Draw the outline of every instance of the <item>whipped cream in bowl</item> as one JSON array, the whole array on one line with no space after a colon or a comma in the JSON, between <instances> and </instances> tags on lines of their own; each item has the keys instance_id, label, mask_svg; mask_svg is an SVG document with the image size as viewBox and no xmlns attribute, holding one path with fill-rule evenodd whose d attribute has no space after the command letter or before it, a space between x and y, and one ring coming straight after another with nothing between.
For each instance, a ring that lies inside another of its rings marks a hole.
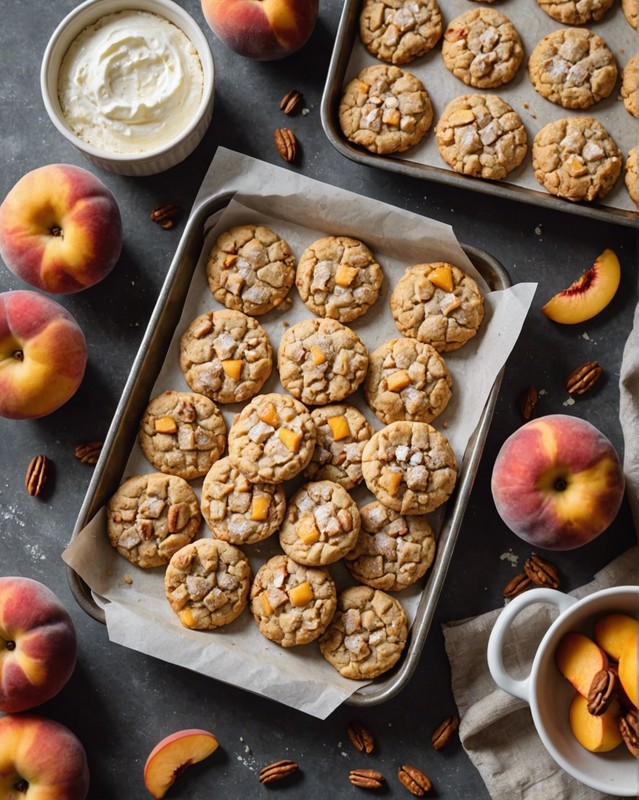
<instances>
[{"instance_id":1,"label":"whipped cream in bowl","mask_svg":"<svg viewBox=\"0 0 639 800\"><path fill-rule=\"evenodd\" d=\"M64 19L51 38L42 63L41 84L45 107L58 130L89 158L100 165L120 174L145 175L162 171L180 162L197 146L211 121L213 102L213 62L206 37L192 18L171 0L87 0Z\"/></svg>"}]
</instances>

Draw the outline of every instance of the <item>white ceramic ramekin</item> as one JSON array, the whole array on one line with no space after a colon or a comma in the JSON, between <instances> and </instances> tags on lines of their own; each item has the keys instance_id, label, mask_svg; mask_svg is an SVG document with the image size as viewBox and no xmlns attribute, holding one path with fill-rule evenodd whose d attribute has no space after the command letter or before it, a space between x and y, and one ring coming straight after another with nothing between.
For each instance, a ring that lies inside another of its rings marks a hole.
<instances>
[{"instance_id":1,"label":"white ceramic ramekin","mask_svg":"<svg viewBox=\"0 0 639 800\"><path fill-rule=\"evenodd\" d=\"M60 23L50 38L43 57L40 78L42 97L48 114L58 131L85 156L98 165L112 172L125 175L142 176L162 172L181 162L192 152L202 139L212 119L214 95L214 68L212 54L206 37L196 21L183 9L171 0L86 0L67 15ZM105 15L130 9L150 12L169 20L184 32L198 51L204 74L204 92L198 111L190 123L177 138L162 147L142 153L120 154L99 149L85 142L72 132L64 119L58 95L58 74L62 60L72 42L82 30Z\"/></svg>"},{"instance_id":2,"label":"white ceramic ramekin","mask_svg":"<svg viewBox=\"0 0 639 800\"><path fill-rule=\"evenodd\" d=\"M530 706L536 729L548 752L563 769L578 780L596 790L619 797L639 797L639 766L624 744L609 752L603 753L590 752L580 745L570 729L569 706L574 690L560 672L555 663L555 652L563 636L571 631L592 635L593 625L598 618L610 613L624 613L636 618L639 614L639 586L619 586L596 592L579 600L561 592L550 589L532 589L514 598L500 614L491 633L487 653L489 669L497 685L507 692L526 701ZM539 603L547 603L557 608L559 615L548 629L537 648L529 676L521 680L513 678L504 665L503 654L512 622L523 609Z\"/></svg>"}]
</instances>

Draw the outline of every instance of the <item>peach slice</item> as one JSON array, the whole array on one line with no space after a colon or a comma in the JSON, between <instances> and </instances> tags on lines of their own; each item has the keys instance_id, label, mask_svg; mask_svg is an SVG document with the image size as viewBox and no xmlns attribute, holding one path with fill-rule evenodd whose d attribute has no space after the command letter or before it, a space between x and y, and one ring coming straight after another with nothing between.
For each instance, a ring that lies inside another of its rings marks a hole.
<instances>
[{"instance_id":1,"label":"peach slice","mask_svg":"<svg viewBox=\"0 0 639 800\"><path fill-rule=\"evenodd\" d=\"M565 635L562 639L555 654L555 661L560 671L564 676L581 695L587 697L594 675L600 670L608 666L608 658L605 652L589 637L579 633L572 632Z\"/></svg>"},{"instance_id":2,"label":"peach slice","mask_svg":"<svg viewBox=\"0 0 639 800\"><path fill-rule=\"evenodd\" d=\"M618 662L624 645L631 636L639 631L639 621L627 614L615 613L609 614L596 621L594 628L594 634L596 642L610 657Z\"/></svg>"},{"instance_id":3,"label":"peach slice","mask_svg":"<svg viewBox=\"0 0 639 800\"><path fill-rule=\"evenodd\" d=\"M587 698L577 691L570 705L569 718L571 729L577 740L583 747L592 752L607 752L614 749L622 742L622 738L617 721L619 709L615 702L604 714L597 716L590 714L587 708Z\"/></svg>"},{"instance_id":4,"label":"peach slice","mask_svg":"<svg viewBox=\"0 0 639 800\"><path fill-rule=\"evenodd\" d=\"M582 276L567 288L553 296L541 309L543 314L553 321L565 324L574 324L583 322L593 317L604 309L610 302L614 296L620 283L621 273L619 261L615 253L609 249L605 249L597 258L590 268L584 272Z\"/></svg>"},{"instance_id":5,"label":"peach slice","mask_svg":"<svg viewBox=\"0 0 639 800\"><path fill-rule=\"evenodd\" d=\"M212 754L219 747L219 742L213 734L201 729L185 729L170 734L160 741L151 751L146 761L144 769L144 779L145 785L154 798L162 798L182 771L191 765L200 762Z\"/></svg>"},{"instance_id":6,"label":"peach slice","mask_svg":"<svg viewBox=\"0 0 639 800\"><path fill-rule=\"evenodd\" d=\"M626 694L636 708L639 703L639 633L636 632L626 640L619 658L618 669L619 680Z\"/></svg>"}]
</instances>

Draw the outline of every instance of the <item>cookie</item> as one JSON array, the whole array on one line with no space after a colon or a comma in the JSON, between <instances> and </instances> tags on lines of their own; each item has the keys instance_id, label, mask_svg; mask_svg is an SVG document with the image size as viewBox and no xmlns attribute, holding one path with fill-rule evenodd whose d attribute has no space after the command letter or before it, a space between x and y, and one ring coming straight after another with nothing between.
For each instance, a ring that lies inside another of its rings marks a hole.
<instances>
[{"instance_id":1,"label":"cookie","mask_svg":"<svg viewBox=\"0 0 639 800\"><path fill-rule=\"evenodd\" d=\"M247 224L233 227L219 236L208 258L207 273L209 287L215 298L229 309L241 311L251 316L262 315L281 304L286 297L293 284L295 275L295 258L288 243L267 226Z\"/></svg>"},{"instance_id":2,"label":"cookie","mask_svg":"<svg viewBox=\"0 0 639 800\"><path fill-rule=\"evenodd\" d=\"M341 129L348 140L376 154L387 154L405 151L419 143L430 129L433 119L433 110L429 94L422 82L414 75L395 66L375 65L363 69L358 76L347 84L340 102L338 116Z\"/></svg>"},{"instance_id":3,"label":"cookie","mask_svg":"<svg viewBox=\"0 0 639 800\"><path fill-rule=\"evenodd\" d=\"M363 449L374 431L362 413L355 406L345 405L329 405L313 409L311 415L316 427L317 436L316 443L311 460L303 473L306 478L313 481L326 480L334 481L347 490L359 485L363 479L361 461Z\"/></svg>"},{"instance_id":4,"label":"cookie","mask_svg":"<svg viewBox=\"0 0 639 800\"><path fill-rule=\"evenodd\" d=\"M513 79L523 60L523 47L521 39L515 27L509 18L492 8L480 7L469 10L454 18L448 25L444 33L442 44L442 57L445 67L462 82L475 88L484 89L494 88L504 85Z\"/></svg>"},{"instance_id":5,"label":"cookie","mask_svg":"<svg viewBox=\"0 0 639 800\"><path fill-rule=\"evenodd\" d=\"M309 405L324 405L341 401L354 392L364 379L368 366L368 353L364 344L355 332L336 320L311 318L297 323L287 329L281 339L278 351L278 368L281 383L292 396Z\"/></svg>"},{"instance_id":6,"label":"cookie","mask_svg":"<svg viewBox=\"0 0 639 800\"><path fill-rule=\"evenodd\" d=\"M329 236L318 240L309 246L300 257L296 273L296 287L305 305L315 314L345 323L362 316L378 298L383 279L382 269L367 246L360 241L346 236Z\"/></svg>"},{"instance_id":7,"label":"cookie","mask_svg":"<svg viewBox=\"0 0 639 800\"><path fill-rule=\"evenodd\" d=\"M635 53L630 59L625 66L622 73L622 83L620 93L626 110L634 117L639 118L639 53Z\"/></svg>"},{"instance_id":8,"label":"cookie","mask_svg":"<svg viewBox=\"0 0 639 800\"><path fill-rule=\"evenodd\" d=\"M380 60L396 65L407 64L424 55L434 48L441 36L443 28L442 16L436 0L364 0L359 18L359 30L362 43L371 54Z\"/></svg>"},{"instance_id":9,"label":"cookie","mask_svg":"<svg viewBox=\"0 0 639 800\"><path fill-rule=\"evenodd\" d=\"M637 30L638 26L639 10L639 0L621 0L622 10L625 18L633 29Z\"/></svg>"},{"instance_id":10,"label":"cookie","mask_svg":"<svg viewBox=\"0 0 639 800\"><path fill-rule=\"evenodd\" d=\"M228 624L237 618L247 605L251 579L251 569L247 558L241 550L233 545L217 539L204 538L188 544L172 556L165 573L165 593L171 607L184 627L197 630L211 630Z\"/></svg>"},{"instance_id":11,"label":"cookie","mask_svg":"<svg viewBox=\"0 0 639 800\"><path fill-rule=\"evenodd\" d=\"M402 516L375 500L361 508L361 529L356 545L346 556L344 563L354 578L363 584L386 591L400 591L412 585L424 576L433 563L436 550L436 540L427 518L423 516Z\"/></svg>"},{"instance_id":12,"label":"cookie","mask_svg":"<svg viewBox=\"0 0 639 800\"><path fill-rule=\"evenodd\" d=\"M439 352L446 352L459 348L477 334L484 317L484 304L482 292L474 279L460 268L446 262L434 262L426 264L419 264L408 268L398 282L391 296L390 307L396 326L402 335L429 344Z\"/></svg>"},{"instance_id":13,"label":"cookie","mask_svg":"<svg viewBox=\"0 0 639 800\"><path fill-rule=\"evenodd\" d=\"M522 163L528 148L528 138L522 120L509 104L498 95L473 94L460 96L449 102L437 123L435 130L436 141L441 157L456 173L490 180L501 180Z\"/></svg>"},{"instance_id":14,"label":"cookie","mask_svg":"<svg viewBox=\"0 0 639 800\"><path fill-rule=\"evenodd\" d=\"M308 644L323 634L334 615L337 604L335 584L327 570L300 565L286 555L276 555L260 567L252 583L250 594L250 607L261 633L267 638L286 648Z\"/></svg>"},{"instance_id":15,"label":"cookie","mask_svg":"<svg viewBox=\"0 0 639 800\"><path fill-rule=\"evenodd\" d=\"M430 424L421 422L398 421L391 423L373 435L365 447L362 459L363 476L367 487L380 502L401 514L426 514L441 506L449 497L454 489L457 477L457 464L454 452L445 436L437 431Z\"/></svg>"},{"instance_id":16,"label":"cookie","mask_svg":"<svg viewBox=\"0 0 639 800\"><path fill-rule=\"evenodd\" d=\"M273 361L272 347L265 331L255 319L239 311L221 310L203 313L192 321L180 338L180 365L186 382L192 390L200 393L219 403L231 403L242 402L257 394L271 374Z\"/></svg>"},{"instance_id":17,"label":"cookie","mask_svg":"<svg viewBox=\"0 0 639 800\"><path fill-rule=\"evenodd\" d=\"M406 645L408 634L408 620L405 610L399 601L383 591L366 586L351 586L342 591L338 598L338 606L332 621L326 631L318 641L321 655L344 677L356 680L370 680L388 671L397 663Z\"/></svg>"},{"instance_id":18,"label":"cookie","mask_svg":"<svg viewBox=\"0 0 639 800\"><path fill-rule=\"evenodd\" d=\"M528 64L529 77L534 88L541 96L554 103L568 109L587 109L611 94L618 77L618 69L615 57L603 39L587 29L560 29L542 38L532 51Z\"/></svg>"},{"instance_id":19,"label":"cookie","mask_svg":"<svg viewBox=\"0 0 639 800\"><path fill-rule=\"evenodd\" d=\"M181 477L159 473L132 476L122 483L107 504L107 533L112 546L133 564L144 569L167 565L172 555L192 540L198 531L201 521L198 499L190 485Z\"/></svg>"},{"instance_id":20,"label":"cookie","mask_svg":"<svg viewBox=\"0 0 639 800\"><path fill-rule=\"evenodd\" d=\"M206 523L215 537L239 546L256 543L267 538L278 529L284 518L286 507L286 501L283 489L280 485L260 483L252 483L235 467L228 457L219 460L211 468L203 480L201 495L201 511Z\"/></svg>"},{"instance_id":21,"label":"cookie","mask_svg":"<svg viewBox=\"0 0 639 800\"><path fill-rule=\"evenodd\" d=\"M414 338L405 337L391 340L378 347L369 357L369 368L364 385L364 394L367 402L380 421L386 424L398 420L411 420L430 422L444 411L452 395L452 378L443 358L435 348Z\"/></svg>"},{"instance_id":22,"label":"cookie","mask_svg":"<svg viewBox=\"0 0 639 800\"><path fill-rule=\"evenodd\" d=\"M539 7L550 17L556 21L566 25L584 25L594 21L599 21L613 5L614 0L537 0Z\"/></svg>"},{"instance_id":23,"label":"cookie","mask_svg":"<svg viewBox=\"0 0 639 800\"><path fill-rule=\"evenodd\" d=\"M303 470L311 459L316 440L315 426L307 408L295 398L280 393L268 393L254 397L241 411L234 420L229 433L229 448L228 455L231 463L253 483L277 484L292 478Z\"/></svg>"},{"instance_id":24,"label":"cookie","mask_svg":"<svg viewBox=\"0 0 639 800\"><path fill-rule=\"evenodd\" d=\"M279 537L282 550L298 563L310 566L325 566L339 560L355 545L360 529L360 516L356 503L346 490L338 484L331 481L324 480L305 484L297 490L289 500L284 521L280 529Z\"/></svg>"},{"instance_id":25,"label":"cookie","mask_svg":"<svg viewBox=\"0 0 639 800\"><path fill-rule=\"evenodd\" d=\"M147 406L140 424L138 439L142 452L155 469L190 480L205 475L211 466L222 454L226 445L226 424L216 404L202 394L169 390L153 398Z\"/></svg>"},{"instance_id":26,"label":"cookie","mask_svg":"<svg viewBox=\"0 0 639 800\"><path fill-rule=\"evenodd\" d=\"M632 147L628 153L625 167L625 184L629 194L634 203L639 205L639 175L638 152L637 147Z\"/></svg>"},{"instance_id":27,"label":"cookie","mask_svg":"<svg viewBox=\"0 0 639 800\"><path fill-rule=\"evenodd\" d=\"M622 169L622 154L614 140L599 121L589 116L560 119L550 123L541 129L534 138L532 152L532 161L535 178L549 193L571 201L592 201L606 196L617 180Z\"/></svg>"}]
</instances>

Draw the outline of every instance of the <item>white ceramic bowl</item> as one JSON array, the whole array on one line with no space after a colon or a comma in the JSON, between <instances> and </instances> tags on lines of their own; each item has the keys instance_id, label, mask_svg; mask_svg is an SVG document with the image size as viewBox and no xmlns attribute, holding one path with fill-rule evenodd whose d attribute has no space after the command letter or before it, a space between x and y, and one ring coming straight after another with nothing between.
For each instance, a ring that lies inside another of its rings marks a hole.
<instances>
[{"instance_id":1,"label":"white ceramic bowl","mask_svg":"<svg viewBox=\"0 0 639 800\"><path fill-rule=\"evenodd\" d=\"M500 614L491 633L488 646L488 666L497 685L509 693L528 702L537 731L548 752L564 770L586 785L601 792L622 797L639 797L639 766L624 744L607 753L591 753L579 744L572 732L569 721L569 707L574 691L555 664L555 652L562 637L569 632L580 632L592 637L594 621L603 615L616 612L639 616L639 586L620 586L599 591L578 600L561 592L549 589L532 589L513 599ZM503 651L512 622L523 609L538 603L548 603L556 607L560 613L543 637L537 649L529 676L522 680L514 679L504 666Z\"/></svg>"},{"instance_id":2,"label":"white ceramic bowl","mask_svg":"<svg viewBox=\"0 0 639 800\"><path fill-rule=\"evenodd\" d=\"M125 175L140 176L161 172L174 166L186 158L200 142L210 123L213 111L214 89L214 67L211 51L205 35L194 19L183 9L171 0L86 0L67 15L52 34L43 57L40 78L42 96L47 113L60 133L91 161L112 172ZM158 148L140 153L119 154L100 149L85 142L72 131L65 120L58 96L58 75L61 63L70 45L80 32L103 16L124 10L138 10L153 13L168 20L182 30L197 49L204 73L204 90L200 105L193 119L177 138Z\"/></svg>"}]
</instances>

